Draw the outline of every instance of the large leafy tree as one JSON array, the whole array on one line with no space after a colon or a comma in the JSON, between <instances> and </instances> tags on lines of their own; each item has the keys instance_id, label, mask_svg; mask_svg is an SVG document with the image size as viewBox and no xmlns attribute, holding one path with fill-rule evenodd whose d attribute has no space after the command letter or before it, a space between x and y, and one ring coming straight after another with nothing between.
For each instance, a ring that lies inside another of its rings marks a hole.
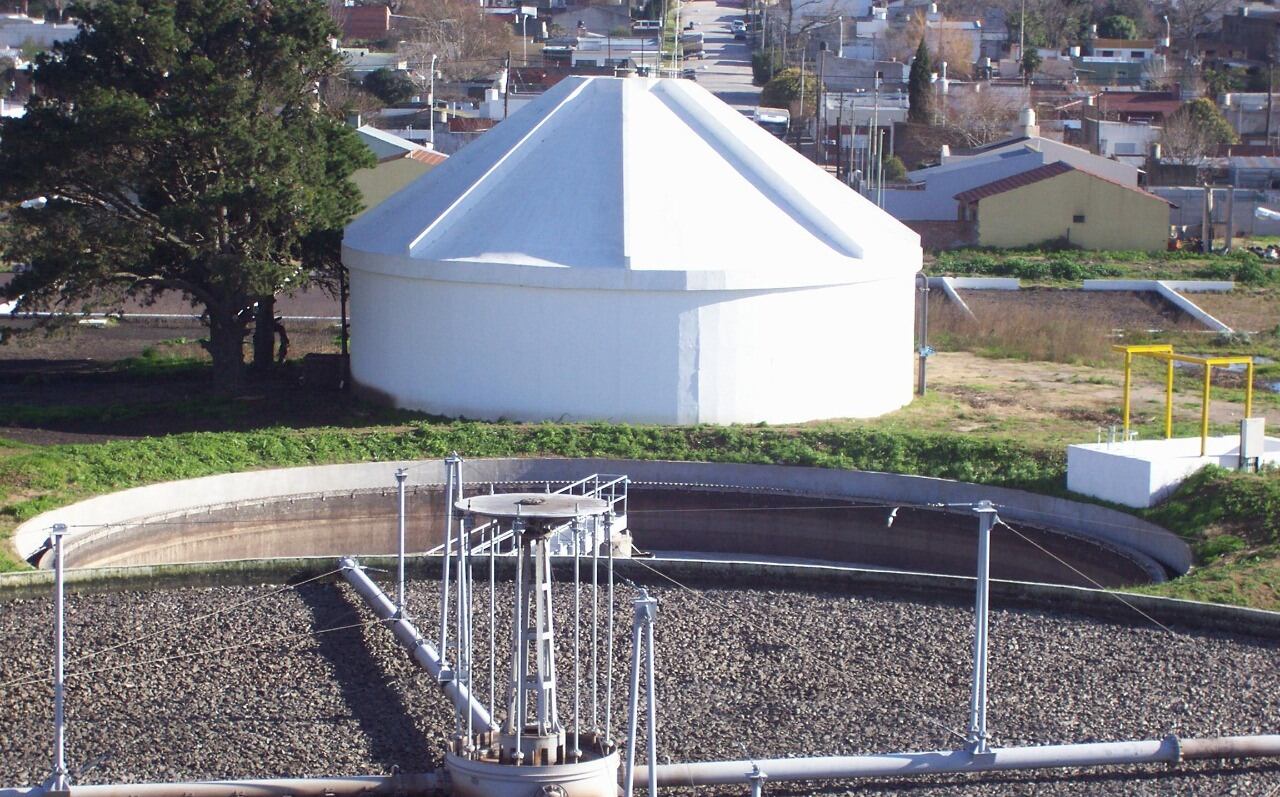
<instances>
[{"instance_id":1,"label":"large leafy tree","mask_svg":"<svg viewBox=\"0 0 1280 797\"><path fill-rule=\"evenodd\" d=\"M354 133L320 107L318 87L342 67L327 39L336 32L322 5L311 0L99 0L72 9L81 22L80 35L38 58L34 79L39 89L23 118L6 120L0 132L0 199L12 204L41 195L48 200L42 207L13 207L10 232L0 243L2 258L25 266L7 289L26 309L92 307L121 294L146 297L160 291L180 291L204 311L215 379L222 387L234 387L243 372L243 343L255 304L270 311L272 298L311 279L304 257L316 235L341 228L359 206L359 191L348 178L354 169L373 161Z\"/></svg>"},{"instance_id":2,"label":"large leafy tree","mask_svg":"<svg viewBox=\"0 0 1280 797\"><path fill-rule=\"evenodd\" d=\"M908 80L909 121L928 124L932 122L932 87L931 78L932 66L930 54L925 39L922 35L910 68Z\"/></svg>"}]
</instances>

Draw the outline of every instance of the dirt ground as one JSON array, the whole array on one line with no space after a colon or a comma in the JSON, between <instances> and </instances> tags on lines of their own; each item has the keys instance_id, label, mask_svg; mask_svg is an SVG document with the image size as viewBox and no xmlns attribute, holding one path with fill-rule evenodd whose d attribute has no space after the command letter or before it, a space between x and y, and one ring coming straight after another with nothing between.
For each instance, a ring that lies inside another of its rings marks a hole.
<instances>
[{"instance_id":1,"label":"dirt ground","mask_svg":"<svg viewBox=\"0 0 1280 797\"><path fill-rule=\"evenodd\" d=\"M1251 290L1238 287L1230 293L1189 293L1184 295L1208 313L1234 329L1243 332L1261 332L1273 330L1280 326L1280 290Z\"/></svg>"},{"instance_id":2,"label":"dirt ground","mask_svg":"<svg viewBox=\"0 0 1280 797\"><path fill-rule=\"evenodd\" d=\"M929 359L927 389L946 398L948 406L936 412L953 414L952 431L1002 431L1041 434L1047 440L1078 442L1096 439L1097 428L1121 423L1123 371L1119 363L1111 369L1055 363L991 359L964 352L940 352ZM1164 417L1164 394L1162 382L1137 374L1132 387L1132 425L1151 423L1155 432ZM1184 389L1174 393L1174 422L1198 421L1200 414L1199 394ZM1243 404L1213 397L1210 407L1210 423L1235 424L1243 417ZM1269 428L1280 423L1280 406L1255 402L1254 415L1266 415ZM930 413L928 401L903 411Z\"/></svg>"},{"instance_id":3,"label":"dirt ground","mask_svg":"<svg viewBox=\"0 0 1280 797\"><path fill-rule=\"evenodd\" d=\"M1026 311L1053 316L1074 317L1078 322L1113 329L1196 329L1200 326L1191 318L1153 293L1136 292L1087 291L1045 288L1027 288L1016 291L957 291L979 321L998 314Z\"/></svg>"},{"instance_id":4,"label":"dirt ground","mask_svg":"<svg viewBox=\"0 0 1280 797\"><path fill-rule=\"evenodd\" d=\"M242 389L234 394L212 395L205 354L198 341L206 333L198 323L190 321L138 322L128 321L104 327L67 323L43 330L28 321L12 320L4 324L4 341L0 352L0 436L32 444L88 442L180 432L289 426L293 427L361 423L380 417L381 409L365 407L341 389L341 370L335 331L327 322L286 323L290 342L289 364L268 376L251 375Z\"/></svg>"},{"instance_id":5,"label":"dirt ground","mask_svg":"<svg viewBox=\"0 0 1280 797\"><path fill-rule=\"evenodd\" d=\"M199 339L206 333L195 320L127 320L105 326L66 322L44 328L24 319L0 322L0 436L36 444L83 442L190 431L394 423L414 416L363 404L344 391L334 323L289 321L290 365L267 377L252 378L237 395L212 395ZM1028 290L1019 292L966 292L981 325L994 330L992 340L1031 336L1048 329L1062 339L1097 338L1083 352L1098 366L1072 365L1029 359L1002 359L963 352L940 352L929 360L928 397L876 422L944 431L998 433L1055 443L1094 440L1098 428L1120 423L1122 373L1118 357L1111 353L1112 329L1181 326L1187 320L1167 305L1136 294ZM1163 415L1163 392L1159 379L1139 373L1134 386L1134 425L1151 424L1142 435L1154 434ZM1176 395L1175 420L1187 424L1199 419L1199 392L1185 389ZM1212 401L1212 422L1231 425L1242 416L1242 407L1219 396ZM1258 403L1272 425L1280 424L1280 402ZM1224 387L1238 387L1239 377L1222 373L1214 382ZM931 316L944 316L943 309L931 307Z\"/></svg>"}]
</instances>

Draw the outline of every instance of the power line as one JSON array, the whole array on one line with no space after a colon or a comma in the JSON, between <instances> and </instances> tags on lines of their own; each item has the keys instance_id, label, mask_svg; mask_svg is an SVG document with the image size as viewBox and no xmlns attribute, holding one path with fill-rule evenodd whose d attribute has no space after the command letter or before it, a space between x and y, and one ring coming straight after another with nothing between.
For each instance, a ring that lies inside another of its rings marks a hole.
<instances>
[{"instance_id":1,"label":"power line","mask_svg":"<svg viewBox=\"0 0 1280 797\"><path fill-rule=\"evenodd\" d=\"M997 514L996 522L1058 562L1090 583L1099 590L1113 597L1152 623L1171 635L1177 635L1173 630L1117 593L1110 590L1088 575L1002 520Z\"/></svg>"},{"instance_id":2,"label":"power line","mask_svg":"<svg viewBox=\"0 0 1280 797\"><path fill-rule=\"evenodd\" d=\"M280 594L342 571L340 567L332 570L296 583L283 586L261 595L255 596L193 618L185 619L179 623L170 624L138 637L97 650L88 652L68 659L67 663L86 660L160 635L176 627L188 625L238 609ZM140 630L142 626L137 626L134 630Z\"/></svg>"},{"instance_id":3,"label":"power line","mask_svg":"<svg viewBox=\"0 0 1280 797\"><path fill-rule=\"evenodd\" d=\"M380 618L374 618L363 622L260 639L242 643L148 659L140 660L68 673L67 678L84 676L130 668L216 654L305 638L309 638L323 634L364 627L383 622ZM0 684L0 690L26 685L47 682L52 675L38 677L30 676Z\"/></svg>"}]
</instances>

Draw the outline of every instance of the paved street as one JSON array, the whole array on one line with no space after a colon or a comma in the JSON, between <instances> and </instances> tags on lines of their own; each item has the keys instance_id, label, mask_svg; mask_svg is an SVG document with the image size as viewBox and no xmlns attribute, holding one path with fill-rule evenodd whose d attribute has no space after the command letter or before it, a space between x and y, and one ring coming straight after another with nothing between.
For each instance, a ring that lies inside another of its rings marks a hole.
<instances>
[{"instance_id":1,"label":"paved street","mask_svg":"<svg viewBox=\"0 0 1280 797\"><path fill-rule=\"evenodd\" d=\"M696 24L694 30L703 32L706 57L701 60L692 59L687 63L697 70L697 81L726 102L742 110L752 109L758 105L760 89L751 83L750 51L746 41L735 40L729 26L733 19L746 19L741 3L731 5L720 0L693 0L682 5L682 25L693 20Z\"/></svg>"}]
</instances>

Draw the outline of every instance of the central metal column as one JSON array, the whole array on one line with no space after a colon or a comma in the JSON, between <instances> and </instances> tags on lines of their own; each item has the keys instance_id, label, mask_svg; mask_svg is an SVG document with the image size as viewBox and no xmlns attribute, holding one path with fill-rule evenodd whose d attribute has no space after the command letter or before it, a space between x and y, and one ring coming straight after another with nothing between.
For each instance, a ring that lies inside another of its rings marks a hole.
<instances>
[{"instance_id":1,"label":"central metal column","mask_svg":"<svg viewBox=\"0 0 1280 797\"><path fill-rule=\"evenodd\" d=\"M565 731L559 720L556 702L556 681L551 593L552 581L549 540L545 534L533 534L533 530L517 522L516 533L519 552L515 619L513 625L513 666L508 698L508 711L502 737L503 757L518 763L545 765L565 763ZM532 663L529 653L533 646Z\"/></svg>"}]
</instances>

